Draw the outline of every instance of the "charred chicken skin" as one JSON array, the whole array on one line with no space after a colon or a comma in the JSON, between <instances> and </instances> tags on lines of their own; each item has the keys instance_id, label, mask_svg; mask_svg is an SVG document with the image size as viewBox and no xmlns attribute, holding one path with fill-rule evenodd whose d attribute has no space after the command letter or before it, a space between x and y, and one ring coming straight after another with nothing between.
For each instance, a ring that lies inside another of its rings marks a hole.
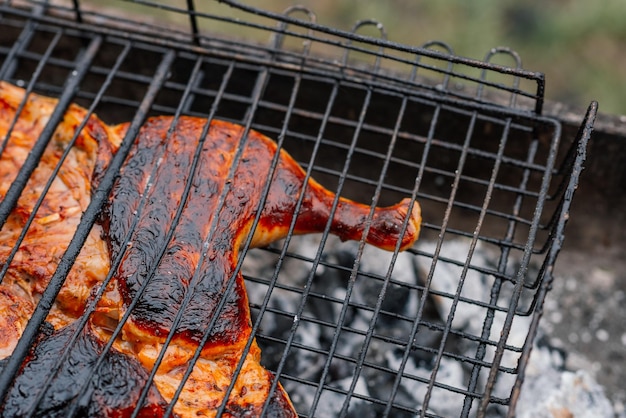
<instances>
[{"instance_id":1,"label":"charred chicken skin","mask_svg":"<svg viewBox=\"0 0 626 418\"><path fill-rule=\"evenodd\" d=\"M260 350L254 340L246 351L247 344L253 336L247 296L242 275L237 269L241 248L250 237L250 246L263 246L286 236L293 222L295 234L322 232L330 221L330 231L345 240L362 240L370 207L340 197L335 212L331 212L335 195L313 180L305 181L305 172L291 157L267 137L228 122L212 121L206 136L201 138L206 119L187 117L156 117L147 120L136 139L102 214L102 240L106 245L101 254L105 275L111 260L121 256L121 261L79 340L97 352L100 341L108 341L116 327L126 317L111 350L113 356L128 356L135 367L140 364L147 372L157 367L153 383L155 391L142 406L158 415L162 404L157 394L167 403L175 401L173 412L179 416L214 415L223 402L226 417L254 416L293 417L298 416L280 384L270 393L274 377L260 365ZM417 238L421 222L419 206L406 199L394 206L375 209L365 240L376 247L393 250L398 243L401 250L410 247ZM112 127L103 126L98 145L93 147L91 158L93 165L85 167L85 183L95 189L99 173L104 171L128 125L124 124ZM69 310L60 303L58 309L67 317L78 317L87 299L85 295ZM64 341L59 335L67 322L54 324L58 330L38 344L50 344L48 338ZM184 376L197 349L201 354L185 382ZM96 286L102 275L97 275L95 281L84 284L80 291ZM271 161L278 156L276 169L270 173ZM226 400L226 389L234 380L234 385ZM66 228L73 231L76 224L68 223ZM16 294L8 288L8 297ZM168 335L172 340L165 346ZM241 361L239 373L234 375ZM162 350L162 359L156 364Z\"/></svg>"}]
</instances>

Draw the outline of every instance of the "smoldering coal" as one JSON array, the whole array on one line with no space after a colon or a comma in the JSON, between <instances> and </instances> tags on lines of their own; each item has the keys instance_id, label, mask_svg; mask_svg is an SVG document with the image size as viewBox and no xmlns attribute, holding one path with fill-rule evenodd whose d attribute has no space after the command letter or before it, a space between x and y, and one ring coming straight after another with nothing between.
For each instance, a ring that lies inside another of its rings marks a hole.
<instances>
[{"instance_id":1,"label":"smoldering coal","mask_svg":"<svg viewBox=\"0 0 626 418\"><path fill-rule=\"evenodd\" d=\"M467 240L452 240L437 248L435 243L421 242L414 251L395 254L352 242L341 242L333 237L323 240L317 235L291 237L286 252L281 243L271 249L252 250L247 255L243 266L254 320L261 321L257 339L263 350L263 364L271 370L280 370L281 380L298 411L309 416L375 418L386 412L395 417L415 417L425 408L426 416L475 416L496 350L493 344L479 345L479 339L497 341L506 319L506 309L488 313L487 305L493 296L494 277L480 272L494 266L494 254L479 244L468 259L470 244ZM518 403L518 416L530 417L542 408L575 406L577 415L602 417L611 411L610 404L592 377L582 371L565 371L564 353L552 347L545 336L540 344L535 341L522 394ZM520 350L505 350L491 397L509 400ZM510 347L522 347L529 333L530 317L516 316L506 343ZM506 407L493 402L487 411L490 417L506 417ZM499 305L510 296L510 288L500 288Z\"/></svg>"}]
</instances>

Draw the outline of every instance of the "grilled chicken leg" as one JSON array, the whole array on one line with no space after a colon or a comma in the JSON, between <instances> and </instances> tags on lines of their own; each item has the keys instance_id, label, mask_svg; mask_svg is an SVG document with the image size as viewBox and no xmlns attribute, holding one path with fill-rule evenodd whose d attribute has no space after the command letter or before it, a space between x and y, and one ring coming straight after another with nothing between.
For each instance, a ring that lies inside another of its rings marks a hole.
<instances>
[{"instance_id":1,"label":"grilled chicken leg","mask_svg":"<svg viewBox=\"0 0 626 418\"><path fill-rule=\"evenodd\" d=\"M242 275L236 269L240 248L251 232L253 246L265 245L285 236L293 219L299 197L303 193L301 207L295 221L294 234L321 232L330 218L334 195L312 180L304 185L305 173L287 153L280 151L264 206L261 201L277 149L273 141L254 131L243 137L243 128L226 122L213 121L204 143L199 144L206 119L159 117L148 120L142 130L104 212L104 226L112 259L124 252L123 260L116 275L118 295L112 289L103 300L101 313L117 319L132 306L132 311L124 326L123 340L131 344L120 344L120 349L133 351L146 367L151 367L167 335L173 330L173 337L156 378L157 386L166 399L175 391L186 364L198 344L202 343L202 356L179 398L175 411L182 415L199 413L210 414L210 409L219 405L251 333L250 313ZM368 243L390 250L401 240L401 250L413 244L419 231L420 213L416 203L409 215L409 200L391 207L376 209L367 237ZM259 364L259 349L254 343L226 406L235 415L260 414L272 377ZM370 207L341 198L331 222L331 231L344 239L361 239ZM191 171L194 152L199 145L201 150L195 171ZM280 395L271 399L288 406L287 396L279 388ZM199 402L196 393L202 389L207 397ZM401 229L407 215L410 219L403 235ZM260 210L259 222L252 232L253 222ZM231 292L226 292L229 281L234 281ZM291 411L275 416L296 416ZM226 299L222 309L218 310L222 298ZM192 185L185 198L186 184ZM270 404L274 410L282 409Z\"/></svg>"},{"instance_id":2,"label":"grilled chicken leg","mask_svg":"<svg viewBox=\"0 0 626 418\"><path fill-rule=\"evenodd\" d=\"M113 259L123 258L88 324L88 331L82 330L78 341L98 350L126 316L110 355L126 355L148 370L154 368L160 352L164 350L153 383L167 403L175 401L174 412L180 416L213 415L224 400L226 388L236 379L224 407L228 416L258 416L262 410L274 417L297 416L281 386L269 394L273 376L260 365L260 351L254 340L247 352L243 351L251 336L250 313L242 275L236 268L242 246L250 237L252 246L262 246L286 236L292 223L296 234L323 231L329 221L331 232L346 240L365 238L368 243L386 249L411 247L419 234L420 212L418 204L406 200L387 208L376 208L368 229L364 226L371 208L345 199L339 199L335 213L330 212L335 196L312 179L305 184L305 173L287 153L277 150L275 142L252 130L244 137L244 129L228 122L213 121L205 138L201 135L206 119L159 117L149 119L142 128L102 213L102 225L95 227L81 254L89 254L72 269L90 274L69 275L57 302L56 332L39 343L51 346L65 340L66 325L81 313L90 290L101 281ZM29 300L31 308L14 312L10 340L17 338L38 294L49 278L75 229L90 195L129 125L108 126L92 115L71 152L85 155L74 164L81 173L72 177L80 186L65 186L81 208L76 218L63 214L67 200L58 200L56 193L48 192L50 211L40 215L56 222L66 235L51 242L40 235L32 242L42 247L41 253L52 255L43 258L48 270L40 273L11 265L0 293L0 312L5 308L2 297ZM55 101L32 95L17 122L43 125ZM85 110L73 105L57 130L58 141L68 143ZM8 185L24 159L14 159L33 143L2 154L14 162L0 173L2 185ZM7 233L7 244L19 234L24 224L7 222L1 233ZM10 120L16 114L17 100L0 102L7 110L3 120ZM12 130L11 141L33 136L33 127ZM31 179L33 189L39 190L52 171L48 170ZM20 89L0 84L0 97L20 94ZM185 383L184 376L197 348L202 351ZM18 253L28 267L31 252ZM279 159L270 180L270 166L274 157ZM0 133L9 131L10 122L0 125ZM0 260L5 260L12 246L0 253ZM29 214L30 207L10 215ZM27 361L22 373L33 372ZM37 115L35 103L45 103ZM13 347L9 341L5 350L9 354ZM234 373L243 357L238 375ZM184 390L175 395L181 383ZM81 143L90 145L81 151ZM300 200L299 213L294 214ZM165 346L169 334L172 340Z\"/></svg>"}]
</instances>

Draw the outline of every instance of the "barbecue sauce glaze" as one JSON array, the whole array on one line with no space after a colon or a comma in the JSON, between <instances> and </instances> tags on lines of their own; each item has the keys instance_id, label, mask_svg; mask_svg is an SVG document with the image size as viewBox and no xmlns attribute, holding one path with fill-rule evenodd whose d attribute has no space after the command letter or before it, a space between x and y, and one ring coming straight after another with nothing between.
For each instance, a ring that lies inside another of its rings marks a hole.
<instances>
[{"instance_id":1,"label":"barbecue sauce glaze","mask_svg":"<svg viewBox=\"0 0 626 418\"><path fill-rule=\"evenodd\" d=\"M113 279L117 284L102 300L95 321L104 326L112 319L114 324L130 309L130 316L124 324L123 343L117 346L140 359L146 368L152 368L168 334L174 328L173 337L155 380L165 399L171 399L176 388L170 383L181 381L183 368L199 345L202 355L179 398L175 411L183 415L196 413L219 406L239 361L245 355L241 372L225 408L234 416L257 416L270 396L267 412L276 417L297 416L280 384L272 395L267 391L274 377L260 366L260 350L254 341L246 355L243 349L251 336L250 312L242 274L236 270L240 248L252 232L251 247L262 246L285 237L293 220L300 194L304 193L292 233L299 234L323 231L331 218L330 230L344 240L362 238L370 207L341 198L332 217L331 208L335 195L311 179L305 184L305 171L286 153L278 150L275 142L252 130L244 137L244 128L227 122L213 121L204 142L199 139L207 120L188 117L156 117L148 120L140 132L103 213L103 225L112 261L122 254L122 261ZM420 223L419 206L415 203L409 217L410 200L406 199L397 205L376 209L365 241L391 251L400 239L400 250L409 247L417 239ZM198 390L205 394L204 404L199 406L193 396ZM271 164L278 151L278 160L268 188ZM195 171L191 169L196 149L200 150ZM259 222L253 232L252 225L260 210ZM405 233L400 232L407 216L408 220Z\"/></svg>"},{"instance_id":2,"label":"barbecue sauce glaze","mask_svg":"<svg viewBox=\"0 0 626 418\"><path fill-rule=\"evenodd\" d=\"M250 313L242 275L236 271L240 248L252 232L251 246L263 246L286 236L293 219L299 197L303 197L292 233L299 234L323 231L330 220L330 231L343 239L362 240L370 207L340 198L334 214L330 214L335 195L311 179L305 185L305 173L289 155L276 149L276 143L252 130L244 137L244 128L227 122L212 121L207 137L200 139L206 119L158 117L146 121L116 182L88 249L98 253L95 272L84 268L80 256L76 273L90 271L90 282L80 280L80 274L70 275L53 310L65 320L53 322L55 331L43 333L24 362L1 411L6 416L19 416L33 406L38 416L62 416L79 395L79 415L123 417L137 408L141 416L160 416L173 398L197 347L202 351L175 404L174 413L182 416L215 415L240 361L244 361L225 405L225 416L239 417L258 416L262 410L270 417L296 417L295 411L280 383L272 393L268 392L275 378L260 365L260 350L254 340L246 353L243 349L251 336ZM92 114L82 134L91 141L85 151L89 165L75 164L78 187L70 187L84 209L129 125L107 126ZM375 209L366 238L367 243L389 250L407 248L417 240L420 224L420 207L406 199L394 206ZM31 94L18 119L33 124L37 129L15 128L12 137L36 139L57 101ZM122 261L84 329L79 330L73 320L82 314L90 288L96 289L111 261L120 256ZM85 116L85 110L72 104L55 134L58 141L67 143ZM20 269L10 269L8 274L26 278L33 283L32 294L43 291L50 275L37 276L36 264L22 256ZM52 226L64 232L62 241L34 239L33 244L62 250L72 236L80 215L79 211L70 224L62 215ZM23 97L23 90L1 83L0 93L8 127ZM157 370L145 403L137 406L138 392L148 383L147 374L156 364ZM109 353L103 354L102 349L125 314L129 316ZM68 357L54 377L48 375L58 357L69 347ZM61 214L63 202L54 204L48 197L43 210ZM156 361L167 335L173 330L173 338L157 366ZM41 251L41 259L50 266L57 257L55 252ZM5 279L7 302L20 295ZM278 151L278 163L267 188L271 163ZM30 182L35 190L46 180L44 175ZM86 265L92 267L94 257L84 250ZM88 385L87 394L78 394L76 387ZM194 155L198 155L197 168L190 172ZM92 367L99 357L103 365L96 370ZM259 214L259 223L253 231L252 222ZM15 224L15 235L20 233L21 224ZM104 246L97 239L99 229ZM9 222L4 231L13 231ZM48 378L44 394L40 391ZM40 397L40 405L31 404Z\"/></svg>"},{"instance_id":3,"label":"barbecue sauce glaze","mask_svg":"<svg viewBox=\"0 0 626 418\"><path fill-rule=\"evenodd\" d=\"M104 213L104 226L112 259L124 252L116 277L124 307L135 303L127 329L138 336L161 339L167 335L178 312L183 312L175 332L176 338L194 344L199 344L215 314L217 319L203 348L207 353L248 339L250 328L249 310L242 274L235 272L240 247L247 237L257 212L261 210L260 220L253 233L252 246L266 245L287 235L300 193L305 193L293 233L299 234L323 231L329 218L334 195L311 179L305 188L305 173L287 153L281 152L264 207L260 204L276 149L274 142L252 130L244 141L242 127L225 122L213 121L202 149L195 173L189 172L205 119L182 117L175 121L170 117L156 117L147 121L113 191ZM415 242L419 229L419 208L415 203L406 233L400 238L402 224L408 212L409 199L389 208L377 208L366 241L381 248L393 250L399 238L403 249ZM330 230L344 240L361 238L370 207L340 198ZM192 184L187 200L181 201L187 182ZM233 291L225 295L227 282L235 279ZM215 311L222 297L227 298L222 312ZM177 224L173 225L177 210L183 206ZM128 241L127 236L134 222L137 223ZM241 144L244 150L236 156Z\"/></svg>"}]
</instances>

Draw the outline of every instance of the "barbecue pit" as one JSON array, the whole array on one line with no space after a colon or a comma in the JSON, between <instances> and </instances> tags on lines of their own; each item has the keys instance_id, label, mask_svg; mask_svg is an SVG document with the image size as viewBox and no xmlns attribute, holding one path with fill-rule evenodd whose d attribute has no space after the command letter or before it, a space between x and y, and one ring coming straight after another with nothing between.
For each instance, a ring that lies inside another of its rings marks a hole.
<instances>
[{"instance_id":1,"label":"barbecue pit","mask_svg":"<svg viewBox=\"0 0 626 418\"><path fill-rule=\"evenodd\" d=\"M513 416L561 243L598 105L592 102L576 137L563 137L560 121L542 115L545 84L541 73L524 70L516 53L506 48L493 49L482 62L456 56L448 45L439 42L413 47L387 42L383 25L374 21L361 21L349 32L317 25L312 11L297 7L278 15L233 1L222 1L243 13L239 19L201 13L190 0L186 8L164 7L163 12L185 17L189 27L165 30L157 23L139 23L103 9L91 9L78 2L11 2L0 5L0 79L58 99L60 110L75 101L109 123L129 121L138 128L148 116L184 114L232 121L272 137L323 185L346 198L382 207L408 197L421 203L424 221L419 243L405 252L380 253L361 243L342 243L328 235L289 238L268 248L247 251L243 266L257 337L263 353L263 364L279 377L301 416ZM49 304L91 227L100 209L96 201L88 210L64 259L40 305ZM215 37L208 29L217 21L267 35L265 44ZM19 346L0 373L0 393L4 396L29 346ZM23 341L36 334L47 313L43 307L28 325ZM12 206L7 196L0 207L0 215L6 217ZM157 3L135 2L150 11ZM98 190L107 196L107 181ZM372 30L380 37L360 34Z\"/></svg>"}]
</instances>

